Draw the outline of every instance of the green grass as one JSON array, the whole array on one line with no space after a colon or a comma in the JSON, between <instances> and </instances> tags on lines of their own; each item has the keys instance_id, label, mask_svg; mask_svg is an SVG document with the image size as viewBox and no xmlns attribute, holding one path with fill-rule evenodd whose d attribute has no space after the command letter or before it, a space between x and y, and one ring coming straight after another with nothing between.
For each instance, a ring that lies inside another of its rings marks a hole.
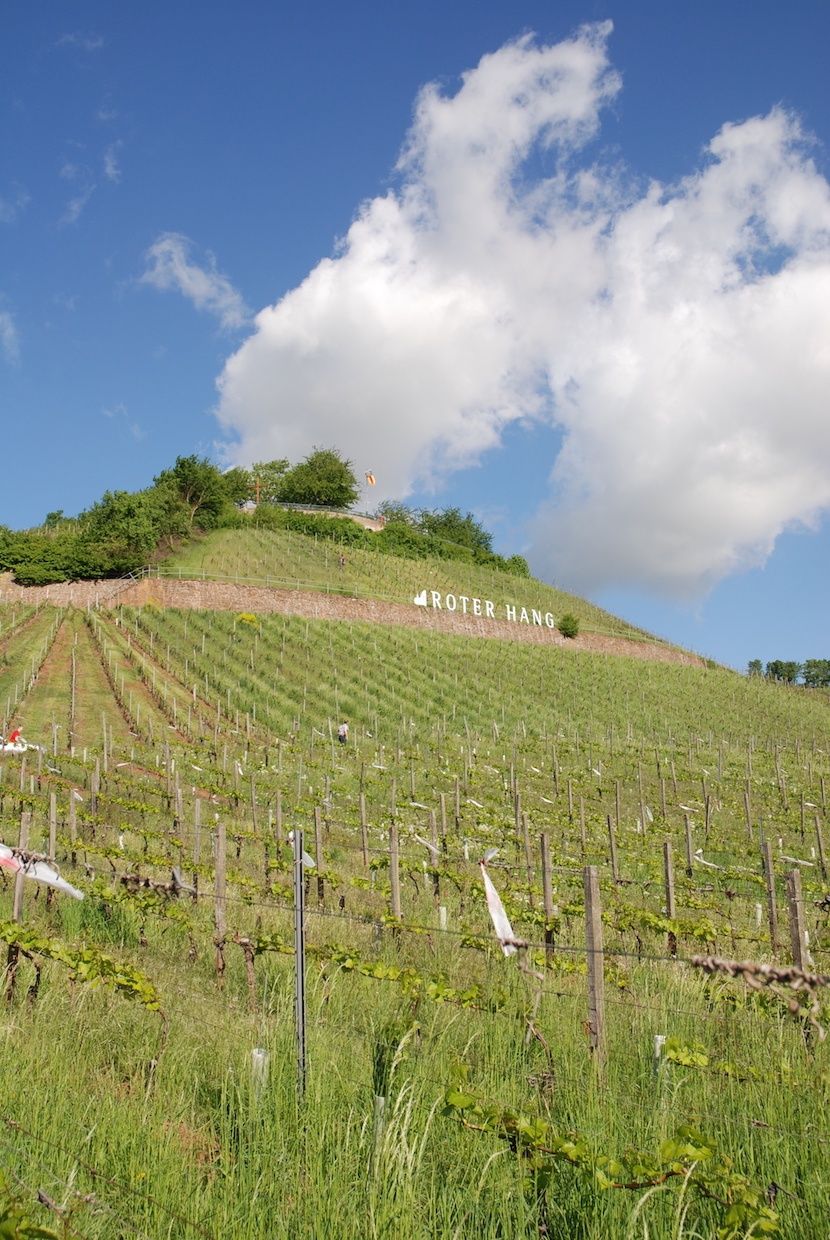
<instances>
[{"instance_id":1,"label":"green grass","mask_svg":"<svg viewBox=\"0 0 830 1240\"><path fill-rule=\"evenodd\" d=\"M0 839L14 843L22 810L31 813L31 847L47 849L49 793L58 799L58 855L67 877L88 892L80 904L25 884L24 922L68 944L92 946L148 974L160 994L164 1018L106 986L72 982L60 962L45 962L37 1001L25 1000L35 971L24 957L0 1040L2 1160L31 1213L61 1231L56 1213L35 1203L38 1191L63 1208L69 1235L396 1238L713 1237L723 1212L675 1179L649 1189L603 1189L581 1170L557 1162L544 1200L529 1185L529 1165L495 1133L471 1131L443 1109L445 1091L464 1064L470 1091L581 1139L591 1152L618 1156L631 1146L653 1156L682 1123L693 1123L762 1192L777 1183L781 1235L808 1240L825 1233L830 1201L826 1123L830 1070L828 1044L780 999L668 960L668 930L675 934L680 961L705 950L736 959L790 959L784 876L802 858L804 910L815 968L830 974L828 888L814 852L825 835L830 774L829 711L822 697L729 673L366 625L145 610L67 616L65 634L77 632L79 717L88 718L87 754L69 755L62 730L57 758L28 756L25 790L19 788L20 759L0 759ZM321 822L322 905L312 876L308 894L309 1089L298 1108L293 1035L293 956L273 949L293 936L288 829L304 829L306 850L315 853L315 810ZM588 1050L583 865L599 867L606 953L607 1068L601 1075ZM527 940L542 989L494 944L476 860L489 845L500 849L490 871L518 935ZM225 978L214 975L212 834L219 814L228 834ZM34 722L67 708L67 660L48 659L20 706ZM134 873L167 883L173 864L197 878L198 900L127 891L118 876ZM781 933L771 945L758 852L761 836L773 844ZM9 683L19 683L55 619L10 641ZM400 831L402 926L390 925L389 828ZM551 842L554 916L545 920L538 835ZM676 919L664 915L663 841L673 843ZM698 1061L652 1067L655 1034ZM77 865L69 861L68 808L71 787L79 788ZM250 1064L254 1047L269 1052L269 1079L257 1097ZM237 935L260 943L251 992ZM97 718L123 718L104 761ZM685 819L704 860L685 874ZM445 842L439 865L429 862L430 812ZM353 730L345 751L332 740L331 728L347 713ZM607 818L615 831L621 882L610 876ZM385 1079L385 1126L376 1128L375 1089ZM89 787L96 758L103 774L95 808ZM10 917L12 885L0 891L0 919ZM365 806L368 867L361 851L361 795ZM547 925L556 945L550 960L541 945Z\"/></svg>"}]
</instances>

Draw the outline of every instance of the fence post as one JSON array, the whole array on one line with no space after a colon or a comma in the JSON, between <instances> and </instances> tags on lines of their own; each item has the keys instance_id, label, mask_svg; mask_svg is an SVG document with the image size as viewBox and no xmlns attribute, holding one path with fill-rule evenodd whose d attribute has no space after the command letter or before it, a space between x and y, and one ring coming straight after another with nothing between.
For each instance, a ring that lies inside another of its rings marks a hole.
<instances>
[{"instance_id":1,"label":"fence post","mask_svg":"<svg viewBox=\"0 0 830 1240\"><path fill-rule=\"evenodd\" d=\"M686 858L686 874L690 879L693 875L692 829L689 816L686 812L684 816L685 848Z\"/></svg>"},{"instance_id":2,"label":"fence post","mask_svg":"<svg viewBox=\"0 0 830 1240\"><path fill-rule=\"evenodd\" d=\"M672 844L670 840L666 839L663 846L663 861L666 911L667 917L670 921L674 921L676 914L673 869ZM677 940L674 931L668 931L668 951L671 956L677 956Z\"/></svg>"},{"instance_id":3,"label":"fence post","mask_svg":"<svg viewBox=\"0 0 830 1240\"><path fill-rule=\"evenodd\" d=\"M362 791L359 797L359 806L362 856L364 868L368 868L369 863L368 846L367 821L365 795Z\"/></svg>"},{"instance_id":4,"label":"fence post","mask_svg":"<svg viewBox=\"0 0 830 1240\"><path fill-rule=\"evenodd\" d=\"M77 830L77 812L75 790L70 786L69 793L68 822L68 826L71 848L70 852L71 862L73 866L76 864L77 858L76 852Z\"/></svg>"},{"instance_id":5,"label":"fence post","mask_svg":"<svg viewBox=\"0 0 830 1240\"><path fill-rule=\"evenodd\" d=\"M819 814L815 813L815 826L818 856L822 877L826 882L827 876L827 870L824 843Z\"/></svg>"},{"instance_id":6,"label":"fence post","mask_svg":"<svg viewBox=\"0 0 830 1240\"><path fill-rule=\"evenodd\" d=\"M546 958L550 961L554 951L554 942L552 924L554 914L553 907L551 861L548 834L542 833L540 837L543 886L543 901L545 921L545 930L544 934Z\"/></svg>"},{"instance_id":7,"label":"fence post","mask_svg":"<svg viewBox=\"0 0 830 1240\"><path fill-rule=\"evenodd\" d=\"M601 905L596 866L586 866L583 871L584 881L586 936L586 948L588 972L588 1020L590 1048L599 1066L605 1062L604 1010L603 935L601 917Z\"/></svg>"},{"instance_id":8,"label":"fence post","mask_svg":"<svg viewBox=\"0 0 830 1240\"><path fill-rule=\"evenodd\" d=\"M775 955L778 950L778 921L773 864L771 846L768 840L762 844L762 855L766 886L769 925L772 951Z\"/></svg>"},{"instance_id":9,"label":"fence post","mask_svg":"<svg viewBox=\"0 0 830 1240\"><path fill-rule=\"evenodd\" d=\"M611 815L607 815L607 822L609 845L610 862L613 881L619 883L619 876L616 843L614 822Z\"/></svg>"},{"instance_id":10,"label":"fence post","mask_svg":"<svg viewBox=\"0 0 830 1240\"><path fill-rule=\"evenodd\" d=\"M297 1059L297 1079L298 1101L303 1102L306 1083L306 1007L305 984L305 921L304 910L305 892L303 866L303 831L296 828L293 833L294 865L294 937L295 959L295 1024Z\"/></svg>"},{"instance_id":11,"label":"fence post","mask_svg":"<svg viewBox=\"0 0 830 1240\"><path fill-rule=\"evenodd\" d=\"M801 872L795 869L787 873L787 893L789 909L789 918L791 949L793 961L799 968L804 969L808 966L808 955L805 938L802 886Z\"/></svg>"},{"instance_id":12,"label":"fence post","mask_svg":"<svg viewBox=\"0 0 830 1240\"><path fill-rule=\"evenodd\" d=\"M529 816L527 812L522 812L522 824L523 840L528 887L528 893L529 905L532 909L535 905L533 889L533 868L529 827Z\"/></svg>"},{"instance_id":13,"label":"fence post","mask_svg":"<svg viewBox=\"0 0 830 1240\"><path fill-rule=\"evenodd\" d=\"M56 855L57 813L57 804L56 793L50 790L49 801L49 833L48 856L50 863L54 864Z\"/></svg>"},{"instance_id":14,"label":"fence post","mask_svg":"<svg viewBox=\"0 0 830 1240\"><path fill-rule=\"evenodd\" d=\"M317 896L318 904L324 904L324 898L323 859L322 826L322 816L319 806L314 806L315 848L315 866L317 878Z\"/></svg>"},{"instance_id":15,"label":"fence post","mask_svg":"<svg viewBox=\"0 0 830 1240\"><path fill-rule=\"evenodd\" d=\"M224 949L226 934L226 832L224 821L220 819L214 840L215 857L214 904L214 923L215 965L217 978L221 980L225 970Z\"/></svg>"},{"instance_id":16,"label":"fence post","mask_svg":"<svg viewBox=\"0 0 830 1240\"><path fill-rule=\"evenodd\" d=\"M402 920L399 867L399 845L397 824L393 823L390 828L389 846L390 866L391 910L392 916L398 920Z\"/></svg>"},{"instance_id":17,"label":"fence post","mask_svg":"<svg viewBox=\"0 0 830 1240\"><path fill-rule=\"evenodd\" d=\"M193 807L193 830L194 828L192 855L193 869L192 875L193 897L194 902L198 900L198 869L201 858L201 800L195 796Z\"/></svg>"},{"instance_id":18,"label":"fence post","mask_svg":"<svg viewBox=\"0 0 830 1240\"><path fill-rule=\"evenodd\" d=\"M282 856L283 839L282 804L282 794L280 788L275 791L274 812L274 824L275 840L277 851L277 855L281 860Z\"/></svg>"},{"instance_id":19,"label":"fence post","mask_svg":"<svg viewBox=\"0 0 830 1240\"><path fill-rule=\"evenodd\" d=\"M436 900L440 899L440 880L438 868L440 853L438 842L438 835L436 815L434 810L429 810L429 819L430 841L434 850L431 855L431 863L433 870L433 892Z\"/></svg>"},{"instance_id":20,"label":"fence post","mask_svg":"<svg viewBox=\"0 0 830 1240\"><path fill-rule=\"evenodd\" d=\"M14 995L16 976L19 958L19 947L17 943L11 943L8 948L7 959L7 979L6 997L10 1002ZM22 917L24 873L22 869L16 872L15 877L13 901L12 921L18 923ZM22 811L20 821L18 846L21 851L28 849L31 814L27 811ZM24 866L25 862L21 857L21 861Z\"/></svg>"}]
</instances>

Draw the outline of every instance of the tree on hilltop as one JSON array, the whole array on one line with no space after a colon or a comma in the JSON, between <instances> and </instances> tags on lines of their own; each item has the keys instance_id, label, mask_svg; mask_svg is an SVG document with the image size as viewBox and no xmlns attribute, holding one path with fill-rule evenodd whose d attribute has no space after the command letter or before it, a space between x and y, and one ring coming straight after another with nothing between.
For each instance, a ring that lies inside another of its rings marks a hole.
<instances>
[{"instance_id":1,"label":"tree on hilltop","mask_svg":"<svg viewBox=\"0 0 830 1240\"><path fill-rule=\"evenodd\" d=\"M338 449L314 449L304 460L284 474L279 490L279 502L348 509L353 506L359 496L359 488L352 462L343 458Z\"/></svg>"},{"instance_id":2,"label":"tree on hilltop","mask_svg":"<svg viewBox=\"0 0 830 1240\"><path fill-rule=\"evenodd\" d=\"M277 503L280 498L280 490L285 476L289 470L290 464L286 457L265 462L254 462L249 472L251 488L250 495L258 503Z\"/></svg>"},{"instance_id":3,"label":"tree on hilltop","mask_svg":"<svg viewBox=\"0 0 830 1240\"><path fill-rule=\"evenodd\" d=\"M170 487L183 506L187 514L188 533L197 525L208 528L214 525L228 499L226 487L220 470L208 460L194 455L178 457L173 467L161 472L154 480L155 486Z\"/></svg>"},{"instance_id":4,"label":"tree on hilltop","mask_svg":"<svg viewBox=\"0 0 830 1240\"><path fill-rule=\"evenodd\" d=\"M459 508L451 507L443 510L421 510L419 514L419 526L425 532L437 538L469 548L474 551L492 551L492 536L470 512L463 514Z\"/></svg>"}]
</instances>

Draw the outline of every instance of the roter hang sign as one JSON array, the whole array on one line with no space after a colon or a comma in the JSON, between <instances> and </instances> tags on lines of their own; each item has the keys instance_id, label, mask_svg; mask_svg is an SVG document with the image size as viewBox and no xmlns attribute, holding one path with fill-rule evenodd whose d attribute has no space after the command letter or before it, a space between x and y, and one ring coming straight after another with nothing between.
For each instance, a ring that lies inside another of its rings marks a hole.
<instances>
[{"instance_id":1,"label":"roter hang sign","mask_svg":"<svg viewBox=\"0 0 830 1240\"><path fill-rule=\"evenodd\" d=\"M555 623L553 613L511 604L497 604L490 600L424 589L412 600L416 606L465 615L532 625L554 629Z\"/></svg>"}]
</instances>

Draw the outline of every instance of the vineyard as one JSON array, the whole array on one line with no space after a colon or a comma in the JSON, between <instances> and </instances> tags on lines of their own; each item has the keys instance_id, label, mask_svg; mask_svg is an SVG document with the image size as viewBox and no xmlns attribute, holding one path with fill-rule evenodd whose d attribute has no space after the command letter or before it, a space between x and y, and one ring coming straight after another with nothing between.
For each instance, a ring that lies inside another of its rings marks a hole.
<instances>
[{"instance_id":1,"label":"vineyard","mask_svg":"<svg viewBox=\"0 0 830 1240\"><path fill-rule=\"evenodd\" d=\"M76 610L32 604L0 607L0 714L41 748L0 757L0 839L23 856L54 860L83 901L4 875L2 937L8 945L0 1131L6 1175L0 1198L12 1235L183 1237L522 1238L821 1236L830 1213L828 1156L830 901L825 838L830 794L830 719L826 697L729 672L366 624L152 607ZM350 551L342 568L324 544L300 554L300 535L221 533L182 553L172 571L340 587L405 599L425 581L425 566ZM436 589L505 590L505 575L436 563L427 576ZM581 603L580 619L604 632L630 633L622 623ZM546 587L522 581L523 596L551 605ZM493 929L500 901L510 932ZM350 721L348 745L336 741L341 720Z\"/></svg>"},{"instance_id":2,"label":"vineyard","mask_svg":"<svg viewBox=\"0 0 830 1240\"><path fill-rule=\"evenodd\" d=\"M437 558L409 560L346 545L340 564L341 548L333 542L284 531L252 530L248 531L220 530L191 542L166 561L161 570L167 574L241 581L254 585L283 586L411 603L414 594L428 584L431 589L482 598L519 600L528 608L574 613L587 631L629 637L645 636L641 631L578 597L556 589L532 578L518 578L482 566Z\"/></svg>"}]
</instances>

